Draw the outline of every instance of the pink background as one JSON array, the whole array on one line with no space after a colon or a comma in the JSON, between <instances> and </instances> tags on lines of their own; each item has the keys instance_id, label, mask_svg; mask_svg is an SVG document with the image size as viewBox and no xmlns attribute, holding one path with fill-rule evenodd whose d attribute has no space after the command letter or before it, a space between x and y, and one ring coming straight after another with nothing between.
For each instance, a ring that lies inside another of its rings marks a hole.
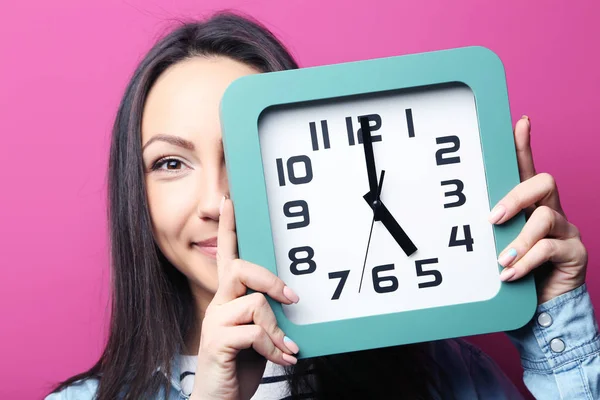
<instances>
[{"instance_id":1,"label":"pink background","mask_svg":"<svg viewBox=\"0 0 600 400\"><path fill-rule=\"evenodd\" d=\"M335 0L187 1L148 0L44 1L3 1L0 9L0 119L2 131L0 181L0 245L2 278L0 282L0 398L41 398L52 383L89 367L98 358L103 343L108 306L108 264L105 209L106 170L110 128L122 91L137 62L152 43L178 19L202 15L224 7L246 10L267 24L290 48L303 67L472 45L488 46L501 57L506 67L513 121L526 112L533 121L532 144L538 171L548 171L556 177L564 206L571 221L580 228L590 254L588 281L595 304L600 304L600 273L597 268L600 244L600 217L595 207L600 201L598 150L600 143L598 125L600 82L599 34L600 4L597 0L563 1L480 0L392 1ZM502 333L472 339L493 356L521 388L521 371L517 352Z\"/></svg>"}]
</instances>

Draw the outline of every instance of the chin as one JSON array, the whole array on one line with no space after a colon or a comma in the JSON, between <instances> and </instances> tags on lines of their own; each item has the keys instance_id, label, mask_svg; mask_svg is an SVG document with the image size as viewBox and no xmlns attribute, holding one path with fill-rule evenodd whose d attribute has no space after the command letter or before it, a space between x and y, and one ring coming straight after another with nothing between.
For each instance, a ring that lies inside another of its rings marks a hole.
<instances>
[{"instance_id":1,"label":"chin","mask_svg":"<svg viewBox=\"0 0 600 400\"><path fill-rule=\"evenodd\" d=\"M186 268L184 273L187 277L190 284L194 290L199 290L209 292L214 295L218 288L218 274L216 262L211 261L205 257L193 257L194 262L190 263Z\"/></svg>"}]
</instances>

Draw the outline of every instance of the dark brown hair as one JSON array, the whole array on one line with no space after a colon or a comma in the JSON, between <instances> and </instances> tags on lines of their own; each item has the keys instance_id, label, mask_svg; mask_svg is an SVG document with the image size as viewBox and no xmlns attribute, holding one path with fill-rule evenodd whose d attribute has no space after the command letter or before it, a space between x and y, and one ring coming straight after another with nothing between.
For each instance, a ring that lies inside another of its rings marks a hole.
<instances>
[{"instance_id":1,"label":"dark brown hair","mask_svg":"<svg viewBox=\"0 0 600 400\"><path fill-rule=\"evenodd\" d=\"M154 239L147 200L141 151L141 124L143 108L148 92L160 74L173 64L194 56L224 56L247 64L265 72L295 69L299 67L289 52L267 28L248 17L229 12L219 12L206 20L183 23L159 41L142 60L132 76L119 106L113 128L110 151L108 193L112 277L112 306L108 341L100 358L91 368L60 383L52 392L57 392L79 380L99 379L96 398L100 400L149 398L157 395L161 387L168 393L170 382L162 373L157 373L158 367L170 377L172 359L184 346L184 340L196 323L194 305L187 279L163 256ZM307 371L315 374L319 397L324 399L377 398L429 399L428 388L435 386L433 376L437 364L428 355L425 343L303 360L295 366L287 369L289 382L294 398L301 398L300 392L310 386Z\"/></svg>"}]
</instances>

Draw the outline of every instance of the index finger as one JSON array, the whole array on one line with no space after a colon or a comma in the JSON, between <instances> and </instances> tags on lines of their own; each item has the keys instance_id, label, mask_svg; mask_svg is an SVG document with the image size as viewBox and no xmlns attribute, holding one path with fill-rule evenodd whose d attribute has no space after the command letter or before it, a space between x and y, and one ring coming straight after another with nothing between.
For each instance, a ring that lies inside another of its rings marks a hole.
<instances>
[{"instance_id":1,"label":"index finger","mask_svg":"<svg viewBox=\"0 0 600 400\"><path fill-rule=\"evenodd\" d=\"M530 135L531 125L529 117L525 115L515 124L514 135L520 177L522 182L536 175L530 143Z\"/></svg>"},{"instance_id":2,"label":"index finger","mask_svg":"<svg viewBox=\"0 0 600 400\"><path fill-rule=\"evenodd\" d=\"M237 239L235 229L235 221L232 201L224 195L221 205L217 237L217 263L219 271L227 263L237 258L238 258Z\"/></svg>"}]
</instances>

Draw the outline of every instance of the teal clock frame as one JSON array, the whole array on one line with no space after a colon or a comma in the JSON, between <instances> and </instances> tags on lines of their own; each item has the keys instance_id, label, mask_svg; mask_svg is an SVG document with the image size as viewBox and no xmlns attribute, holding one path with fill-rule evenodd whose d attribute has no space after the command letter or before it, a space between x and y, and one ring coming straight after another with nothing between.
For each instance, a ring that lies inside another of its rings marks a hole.
<instances>
[{"instance_id":1,"label":"teal clock frame","mask_svg":"<svg viewBox=\"0 0 600 400\"><path fill-rule=\"evenodd\" d=\"M298 104L326 99L333 100L353 96L455 83L466 84L474 94L491 208L520 181L515 151L504 66L498 56L486 47L473 46L446 50L244 76L234 81L225 91L220 110L225 155L231 195L234 205L240 258L265 267L277 275L276 263L258 130L260 115L271 107ZM280 303L267 296L281 329L300 346L299 358L303 358L405 344L518 329L531 319L538 304L533 277L529 275L515 282L502 283L496 296L490 300L305 325L296 325L287 319ZM503 225L493 227L497 252L505 248L519 233L525 222L525 216L521 213Z\"/></svg>"}]
</instances>

